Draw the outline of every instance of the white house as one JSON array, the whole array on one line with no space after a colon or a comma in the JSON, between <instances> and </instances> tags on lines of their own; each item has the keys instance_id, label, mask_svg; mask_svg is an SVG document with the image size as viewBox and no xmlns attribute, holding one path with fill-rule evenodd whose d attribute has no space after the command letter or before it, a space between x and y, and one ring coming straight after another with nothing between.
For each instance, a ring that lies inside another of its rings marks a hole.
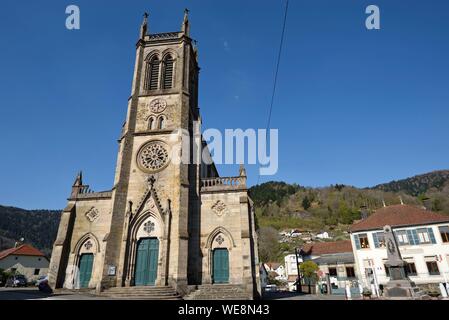
<instances>
[{"instance_id":1,"label":"white house","mask_svg":"<svg viewBox=\"0 0 449 320\"><path fill-rule=\"evenodd\" d=\"M315 237L319 239L328 239L332 238L330 237L328 232L322 232L318 234Z\"/></svg>"},{"instance_id":2,"label":"white house","mask_svg":"<svg viewBox=\"0 0 449 320\"><path fill-rule=\"evenodd\" d=\"M12 248L0 252L0 269L6 270L14 273L18 273L24 275L28 281L36 280L40 275L47 275L49 266L49 259L41 252L30 245L22 244L22 245Z\"/></svg>"},{"instance_id":3,"label":"white house","mask_svg":"<svg viewBox=\"0 0 449 320\"><path fill-rule=\"evenodd\" d=\"M289 291L295 291L297 287L293 284L296 282L298 275L298 268L297 264L303 262L302 256L298 256L298 261L295 254L289 254L291 255L287 255L284 257L285 265L285 275L288 283L288 287Z\"/></svg>"},{"instance_id":4,"label":"white house","mask_svg":"<svg viewBox=\"0 0 449 320\"><path fill-rule=\"evenodd\" d=\"M407 205L394 205L379 209L364 220L354 224L350 229L352 244L357 271L364 286L375 289L375 294L379 293L378 287L389 281L389 273L384 266L387 258L383 231L383 227L387 225L391 226L396 237L402 257L407 263L406 270L410 279L420 286L438 286L438 283L447 283L449 279L449 216L443 215L420 208Z\"/></svg>"}]
</instances>

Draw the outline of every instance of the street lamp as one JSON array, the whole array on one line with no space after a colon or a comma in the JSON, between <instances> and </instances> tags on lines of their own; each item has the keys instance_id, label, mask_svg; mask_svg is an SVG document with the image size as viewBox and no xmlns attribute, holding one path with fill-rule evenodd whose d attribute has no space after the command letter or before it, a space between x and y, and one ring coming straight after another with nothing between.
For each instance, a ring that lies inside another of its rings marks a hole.
<instances>
[{"instance_id":1,"label":"street lamp","mask_svg":"<svg viewBox=\"0 0 449 320\"><path fill-rule=\"evenodd\" d=\"M297 279L297 283L296 288L298 293L302 293L301 279L299 263L299 258L302 254L302 250L301 249L298 253L298 249L295 246L295 251L296 263L298 276Z\"/></svg>"}]
</instances>

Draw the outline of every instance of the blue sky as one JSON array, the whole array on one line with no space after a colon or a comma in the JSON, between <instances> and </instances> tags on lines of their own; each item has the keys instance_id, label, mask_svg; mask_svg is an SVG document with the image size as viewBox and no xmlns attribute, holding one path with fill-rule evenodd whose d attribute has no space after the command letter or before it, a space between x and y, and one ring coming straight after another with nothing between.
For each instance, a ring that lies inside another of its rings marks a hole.
<instances>
[{"instance_id":1,"label":"blue sky","mask_svg":"<svg viewBox=\"0 0 449 320\"><path fill-rule=\"evenodd\" d=\"M126 113L135 56L135 46L143 11L150 10L150 33L179 31L185 6L190 9L191 35L198 41L201 70L200 83L200 103L204 128L264 128L266 124L285 1L94 1L90 0L52 1L7 1L0 3L0 136L0 204L31 208L63 208L76 172L83 169L86 183L99 192L112 187L118 146L116 141ZM262 177L261 181L282 180L308 186L320 186L342 183L364 187L433 170L449 168L449 2L444 0L422 1L355 1L291 0L271 127L279 129L280 145L279 171L276 176ZM81 8L81 30L71 32L65 28L65 7L72 3ZM365 28L365 8L370 4L379 5L381 12L381 30L369 31ZM237 166L219 166L221 175L236 175ZM249 166L249 184L257 183L258 166Z\"/></svg>"}]
</instances>

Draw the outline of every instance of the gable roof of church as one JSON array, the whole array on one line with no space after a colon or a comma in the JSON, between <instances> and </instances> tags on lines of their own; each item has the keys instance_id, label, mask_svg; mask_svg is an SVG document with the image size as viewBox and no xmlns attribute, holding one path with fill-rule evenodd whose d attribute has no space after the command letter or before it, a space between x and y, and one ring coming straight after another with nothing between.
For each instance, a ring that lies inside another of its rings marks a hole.
<instances>
[{"instance_id":1,"label":"gable roof of church","mask_svg":"<svg viewBox=\"0 0 449 320\"><path fill-rule=\"evenodd\" d=\"M419 225L423 225L439 223L449 222L449 216L437 213L417 207L408 205L392 205L377 210L367 218L352 225L350 229L351 232L365 231L372 230L383 229L384 226L388 225L392 227L401 227Z\"/></svg>"},{"instance_id":2,"label":"gable roof of church","mask_svg":"<svg viewBox=\"0 0 449 320\"><path fill-rule=\"evenodd\" d=\"M17 247L8 249L1 252L0 253L0 259L6 258L7 256L14 255L32 256L36 256L45 257L45 256L42 252L28 244L23 244Z\"/></svg>"}]
</instances>

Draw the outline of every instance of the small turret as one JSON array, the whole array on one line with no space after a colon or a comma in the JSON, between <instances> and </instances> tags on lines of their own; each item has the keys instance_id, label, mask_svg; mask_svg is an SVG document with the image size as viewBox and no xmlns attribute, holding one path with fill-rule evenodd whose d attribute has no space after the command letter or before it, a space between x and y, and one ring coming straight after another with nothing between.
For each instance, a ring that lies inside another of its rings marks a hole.
<instances>
[{"instance_id":1,"label":"small turret","mask_svg":"<svg viewBox=\"0 0 449 320\"><path fill-rule=\"evenodd\" d=\"M148 17L149 15L146 11L143 16L144 16L144 18L141 26L140 33L140 39L143 40L144 40L145 36L147 35L149 30L148 25Z\"/></svg>"},{"instance_id":2,"label":"small turret","mask_svg":"<svg viewBox=\"0 0 449 320\"><path fill-rule=\"evenodd\" d=\"M81 170L78 174L72 187L72 190L70 198L76 198L78 194L80 194L84 188L82 180L82 172Z\"/></svg>"},{"instance_id":3,"label":"small turret","mask_svg":"<svg viewBox=\"0 0 449 320\"><path fill-rule=\"evenodd\" d=\"M184 17L182 26L181 30L188 38L190 35L190 26L188 18L189 10L186 8L184 11Z\"/></svg>"},{"instance_id":4,"label":"small turret","mask_svg":"<svg viewBox=\"0 0 449 320\"><path fill-rule=\"evenodd\" d=\"M239 174L241 177L245 177L247 176L246 171L246 170L243 164L240 164Z\"/></svg>"}]
</instances>

